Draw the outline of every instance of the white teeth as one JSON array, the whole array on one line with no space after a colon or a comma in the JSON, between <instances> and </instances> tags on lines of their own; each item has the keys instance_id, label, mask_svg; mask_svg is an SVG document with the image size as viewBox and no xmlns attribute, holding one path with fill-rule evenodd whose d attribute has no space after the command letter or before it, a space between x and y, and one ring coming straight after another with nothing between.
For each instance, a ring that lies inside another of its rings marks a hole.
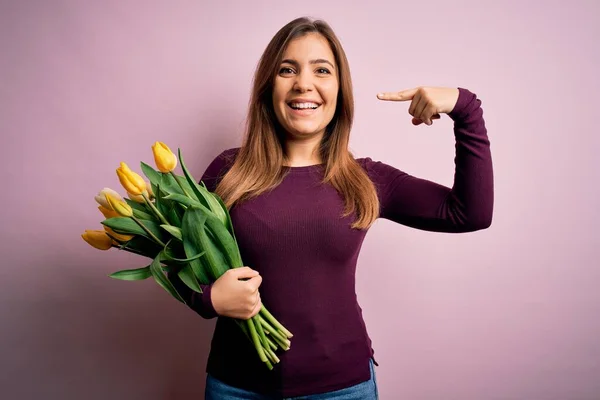
<instances>
[{"instance_id":1,"label":"white teeth","mask_svg":"<svg viewBox=\"0 0 600 400\"><path fill-rule=\"evenodd\" d=\"M312 109L316 109L319 105L315 103L291 103L290 106L295 109L308 109L308 108Z\"/></svg>"}]
</instances>

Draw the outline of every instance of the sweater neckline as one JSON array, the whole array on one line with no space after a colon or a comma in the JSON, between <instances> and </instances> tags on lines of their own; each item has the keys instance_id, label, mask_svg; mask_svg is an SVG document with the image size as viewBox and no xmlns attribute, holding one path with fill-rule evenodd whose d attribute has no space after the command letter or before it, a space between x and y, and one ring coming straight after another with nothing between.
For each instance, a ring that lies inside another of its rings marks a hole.
<instances>
[{"instance_id":1,"label":"sweater neckline","mask_svg":"<svg viewBox=\"0 0 600 400\"><path fill-rule=\"evenodd\" d=\"M321 168L326 164L322 163L320 164L316 164L305 166L283 166L284 170L288 171L291 173L304 173L308 172L315 171Z\"/></svg>"}]
</instances>

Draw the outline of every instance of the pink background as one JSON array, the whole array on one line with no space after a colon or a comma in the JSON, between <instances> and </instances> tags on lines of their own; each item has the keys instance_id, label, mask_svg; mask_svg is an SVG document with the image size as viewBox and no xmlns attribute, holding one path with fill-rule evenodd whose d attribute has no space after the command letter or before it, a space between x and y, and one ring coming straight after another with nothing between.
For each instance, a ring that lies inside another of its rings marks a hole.
<instances>
[{"instance_id":1,"label":"pink background","mask_svg":"<svg viewBox=\"0 0 600 400\"><path fill-rule=\"evenodd\" d=\"M221 150L239 145L254 66L270 38L288 21L303 14L326 19L337 32L349 56L356 97L356 118L350 148L357 157L370 156L413 174L451 186L454 151L451 120L445 116L431 127L411 126L407 103L381 103L375 93L405 89L421 85L467 87L481 98L494 158L496 197L493 225L487 231L458 235L427 233L379 219L368 235L359 260L357 290L380 367L376 369L381 398L421 400L585 400L600 399L600 271L598 191L599 178L597 112L599 87L598 2L592 1L550 2L429 1L425 2L353 2L213 1L29 1L0 2L0 131L2 135L2 183L0 291L0 385L5 399L202 399L204 387L204 370L215 320L206 321L174 301L152 281L122 282L106 277L115 270L142 266L143 259L126 253L95 251L78 237L86 229L101 229L94 195L106 185L122 192L114 170L122 159L139 171L139 161L153 163L150 146L157 139L182 150L196 177Z\"/></svg>"}]
</instances>

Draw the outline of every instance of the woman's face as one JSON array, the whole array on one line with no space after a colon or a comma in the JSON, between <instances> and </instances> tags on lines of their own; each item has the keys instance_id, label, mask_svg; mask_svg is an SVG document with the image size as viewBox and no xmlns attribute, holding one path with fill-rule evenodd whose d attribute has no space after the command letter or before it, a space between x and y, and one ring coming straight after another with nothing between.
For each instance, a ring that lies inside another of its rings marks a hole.
<instances>
[{"instance_id":1,"label":"woman's face","mask_svg":"<svg viewBox=\"0 0 600 400\"><path fill-rule=\"evenodd\" d=\"M300 139L323 135L335 112L339 87L337 66L331 49L326 39L321 35L314 33L309 33L290 42L285 50L275 78L273 92L273 106L277 118L289 137Z\"/></svg>"}]
</instances>

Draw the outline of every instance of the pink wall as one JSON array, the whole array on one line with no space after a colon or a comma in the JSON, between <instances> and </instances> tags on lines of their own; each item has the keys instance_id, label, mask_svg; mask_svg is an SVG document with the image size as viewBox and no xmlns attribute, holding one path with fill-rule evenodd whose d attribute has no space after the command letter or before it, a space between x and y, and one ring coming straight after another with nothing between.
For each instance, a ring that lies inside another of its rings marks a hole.
<instances>
[{"instance_id":1,"label":"pink wall","mask_svg":"<svg viewBox=\"0 0 600 400\"><path fill-rule=\"evenodd\" d=\"M2 135L3 205L1 212L0 385L5 399L201 399L204 388L204 369L214 325L176 303L151 281L121 282L105 277L115 270L141 266L141 259L127 254L95 251L79 238L81 231L101 227L93 196L104 186L120 188L114 171L119 161L152 163L150 146L156 139L184 149L190 168L198 176L219 151L239 144L254 65L271 36L286 22L303 14L328 20L344 43L352 67L357 111L351 146L356 156L372 156L416 175L450 185L453 174L453 128L447 116L430 127L412 127L406 104L380 103L375 93L425 85L466 87L481 97L492 146L496 179L496 205L492 228L472 234L454 235L420 232L380 219L367 236L359 262L357 290L380 366L377 375L382 399L439 400L579 400L600 398L600 297L598 184L600 180L597 119L600 61L597 1L572 1L568 7L540 1L516 2L447 1L411 2L284 2L116 1L35 1L2 2L0 6L0 131Z\"/></svg>"}]
</instances>

